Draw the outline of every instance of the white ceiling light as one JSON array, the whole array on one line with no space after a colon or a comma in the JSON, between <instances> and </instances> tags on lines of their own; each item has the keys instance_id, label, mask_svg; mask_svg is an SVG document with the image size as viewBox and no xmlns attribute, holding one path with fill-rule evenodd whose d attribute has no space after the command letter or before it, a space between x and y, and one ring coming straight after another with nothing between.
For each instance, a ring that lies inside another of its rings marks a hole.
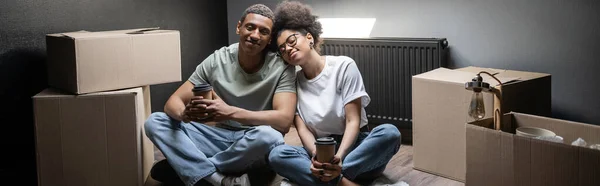
<instances>
[{"instance_id":1,"label":"white ceiling light","mask_svg":"<svg viewBox=\"0 0 600 186\"><path fill-rule=\"evenodd\" d=\"M322 38L364 38L369 37L375 22L377 18L321 18L317 20L322 24L323 30Z\"/></svg>"}]
</instances>

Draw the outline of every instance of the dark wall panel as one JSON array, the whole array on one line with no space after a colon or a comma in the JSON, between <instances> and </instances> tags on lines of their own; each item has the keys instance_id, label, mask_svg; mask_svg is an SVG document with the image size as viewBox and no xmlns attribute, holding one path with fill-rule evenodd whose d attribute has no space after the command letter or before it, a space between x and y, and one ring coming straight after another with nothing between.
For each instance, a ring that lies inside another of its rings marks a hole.
<instances>
[{"instance_id":1,"label":"dark wall panel","mask_svg":"<svg viewBox=\"0 0 600 186\"><path fill-rule=\"evenodd\" d=\"M32 102L30 97L47 87L45 41L45 34L83 30L94 31L151 27L160 27L166 29L181 30L182 74L182 80L186 80L198 64L213 51L227 44L227 8L226 1L215 0L205 1L191 0L175 1L153 0L42 0L38 1L24 0L9 0L0 2L0 132L0 177L3 183L7 180L17 180L18 185L36 185L35 153ZM169 95L178 87L181 82L153 86L151 90L153 111L162 111L163 106Z\"/></svg>"}]
</instances>

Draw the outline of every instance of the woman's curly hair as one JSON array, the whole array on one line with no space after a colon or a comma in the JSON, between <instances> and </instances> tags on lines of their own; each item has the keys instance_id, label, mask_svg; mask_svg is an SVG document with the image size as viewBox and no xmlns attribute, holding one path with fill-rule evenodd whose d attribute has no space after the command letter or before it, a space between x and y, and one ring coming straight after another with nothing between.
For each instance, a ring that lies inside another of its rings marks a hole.
<instances>
[{"instance_id":1,"label":"woman's curly hair","mask_svg":"<svg viewBox=\"0 0 600 186\"><path fill-rule=\"evenodd\" d=\"M312 8L308 5L306 5L296 1L284 1L278 4L274 12L275 16L273 29L272 34L272 49L277 51L277 37L279 37L282 31L288 29L297 31L305 35L309 33L313 36L314 40L314 48L320 55L321 44L322 46L323 40L319 37L322 33L322 27L321 23L317 21L318 16L312 14Z\"/></svg>"}]
</instances>

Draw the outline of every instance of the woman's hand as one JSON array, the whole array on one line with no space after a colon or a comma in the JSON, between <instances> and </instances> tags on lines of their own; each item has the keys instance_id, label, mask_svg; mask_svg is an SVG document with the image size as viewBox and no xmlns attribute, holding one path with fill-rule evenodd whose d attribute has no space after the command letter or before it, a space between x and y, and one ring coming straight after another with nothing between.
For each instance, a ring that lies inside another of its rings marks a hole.
<instances>
[{"instance_id":1,"label":"woman's hand","mask_svg":"<svg viewBox=\"0 0 600 186\"><path fill-rule=\"evenodd\" d=\"M323 170L322 167L323 164L317 161L316 158L316 154L312 157L311 161L311 165L310 169L313 176L314 176L320 180L323 176L324 172L324 168Z\"/></svg>"},{"instance_id":2,"label":"woman's hand","mask_svg":"<svg viewBox=\"0 0 600 186\"><path fill-rule=\"evenodd\" d=\"M324 163L321 165L324 170L323 175L324 176L319 179L324 182L328 182L335 178L336 178L341 175L342 167L341 155L336 154L330 163Z\"/></svg>"},{"instance_id":3,"label":"woman's hand","mask_svg":"<svg viewBox=\"0 0 600 186\"><path fill-rule=\"evenodd\" d=\"M341 166L341 160L342 154L341 156L338 152L338 154L334 155L333 160L332 158L331 164L340 164Z\"/></svg>"}]
</instances>

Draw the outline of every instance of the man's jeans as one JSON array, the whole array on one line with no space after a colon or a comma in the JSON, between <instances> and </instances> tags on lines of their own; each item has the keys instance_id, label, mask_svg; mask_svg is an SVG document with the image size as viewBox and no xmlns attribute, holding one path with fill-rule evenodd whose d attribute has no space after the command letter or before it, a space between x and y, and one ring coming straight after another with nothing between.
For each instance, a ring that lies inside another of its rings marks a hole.
<instances>
[{"instance_id":1,"label":"man's jeans","mask_svg":"<svg viewBox=\"0 0 600 186\"><path fill-rule=\"evenodd\" d=\"M357 178L371 180L383 172L387 164L400 148L400 133L396 127L390 124L384 124L376 127L370 132L363 132L359 133L357 140L348 154L343 161L342 170L343 177L356 182ZM302 147L298 147L286 145L281 145L273 149L269 156L269 163L273 170L282 176L299 185L336 185L340 178L335 178L331 181L327 183L321 181L311 174L310 170L311 162L311 157L306 149ZM335 137L339 147L341 141L341 137Z\"/></svg>"},{"instance_id":2,"label":"man's jeans","mask_svg":"<svg viewBox=\"0 0 600 186\"><path fill-rule=\"evenodd\" d=\"M260 126L251 128L246 130L234 131L205 125L198 123L185 123L171 118L163 112L155 112L146 120L145 127L146 134L150 139L164 155L169 163L186 185L191 186L201 179L217 171L221 173L237 173L246 171L252 167L259 165L266 165L266 158L271 150L275 147L284 143L282 134L269 126Z\"/></svg>"}]
</instances>

